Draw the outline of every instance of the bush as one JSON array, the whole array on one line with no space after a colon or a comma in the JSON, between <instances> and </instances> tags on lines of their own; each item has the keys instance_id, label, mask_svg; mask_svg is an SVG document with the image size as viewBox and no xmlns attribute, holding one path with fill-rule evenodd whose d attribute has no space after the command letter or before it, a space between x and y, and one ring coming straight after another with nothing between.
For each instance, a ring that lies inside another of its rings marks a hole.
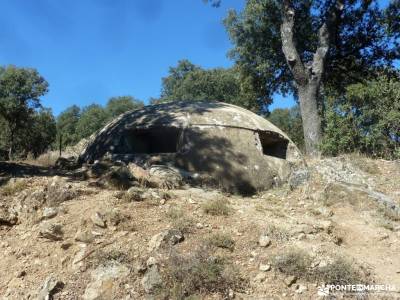
<instances>
[{"instance_id":1,"label":"bush","mask_svg":"<svg viewBox=\"0 0 400 300\"><path fill-rule=\"evenodd\" d=\"M216 233L211 236L210 236L208 241L210 245L215 247L227 249L231 251L231 252L234 250L235 246L235 242L230 235L229 235L225 233Z\"/></svg>"},{"instance_id":2,"label":"bush","mask_svg":"<svg viewBox=\"0 0 400 300\"><path fill-rule=\"evenodd\" d=\"M229 206L229 201L225 199L221 198L220 198L216 200L210 200L203 204L203 211L207 214L215 216L228 216L231 210Z\"/></svg>"},{"instance_id":3,"label":"bush","mask_svg":"<svg viewBox=\"0 0 400 300\"><path fill-rule=\"evenodd\" d=\"M273 257L273 266L279 271L286 275L291 275L308 281L312 281L327 284L337 285L360 284L365 283L365 277L356 269L353 266L350 262L341 257L336 257L333 262L323 267L311 268L312 259L306 252L298 249L288 249L284 254Z\"/></svg>"},{"instance_id":4,"label":"bush","mask_svg":"<svg viewBox=\"0 0 400 300\"><path fill-rule=\"evenodd\" d=\"M284 241L288 241L290 237L290 233L286 230L280 227L278 227L274 225L268 225L267 229L264 231L264 235L266 235L270 237L270 238L274 240L283 242Z\"/></svg>"},{"instance_id":5,"label":"bush","mask_svg":"<svg viewBox=\"0 0 400 300\"><path fill-rule=\"evenodd\" d=\"M283 273L287 275L291 275L300 278L302 277L306 279L310 279L310 273L311 257L305 252L301 250L297 249L289 249L284 253L273 258L272 265L278 270Z\"/></svg>"},{"instance_id":6,"label":"bush","mask_svg":"<svg viewBox=\"0 0 400 300\"><path fill-rule=\"evenodd\" d=\"M121 190L125 190L130 189L128 188L132 186L131 178L132 180L132 176L128 168L124 166L119 166L121 167L114 167L106 174L104 178L107 184L113 188L115 188Z\"/></svg>"},{"instance_id":7,"label":"bush","mask_svg":"<svg viewBox=\"0 0 400 300\"><path fill-rule=\"evenodd\" d=\"M15 181L10 181L4 186L0 189L0 194L4 196L12 196L26 189L27 187L27 182L23 180L17 180Z\"/></svg>"},{"instance_id":8,"label":"bush","mask_svg":"<svg viewBox=\"0 0 400 300\"><path fill-rule=\"evenodd\" d=\"M229 263L220 257L214 257L210 247L203 245L192 254L188 255L184 255L176 253L172 254L165 263L166 267L163 273L164 281L164 286L158 293L168 299L189 299L195 299L196 295L200 299L205 298L199 296L215 293L217 293L225 297L229 294L229 289L243 289L246 281L238 276L238 272L234 271Z\"/></svg>"},{"instance_id":9,"label":"bush","mask_svg":"<svg viewBox=\"0 0 400 300\"><path fill-rule=\"evenodd\" d=\"M386 76L382 76L378 79L362 84L355 84L347 87L346 92L343 96L333 96L327 101L326 106L324 138L320 149L327 155L337 155L343 153L354 152L358 152L375 157L380 157L388 159L396 159L400 158L400 141L398 120L400 119L400 82L399 78L390 78Z\"/></svg>"},{"instance_id":10,"label":"bush","mask_svg":"<svg viewBox=\"0 0 400 300\"><path fill-rule=\"evenodd\" d=\"M188 217L185 216L183 211L179 209L174 208L170 208L167 213L167 217L171 219L171 223L173 228L178 230L183 233L189 233L193 231L194 225L194 221L192 218Z\"/></svg>"}]
</instances>

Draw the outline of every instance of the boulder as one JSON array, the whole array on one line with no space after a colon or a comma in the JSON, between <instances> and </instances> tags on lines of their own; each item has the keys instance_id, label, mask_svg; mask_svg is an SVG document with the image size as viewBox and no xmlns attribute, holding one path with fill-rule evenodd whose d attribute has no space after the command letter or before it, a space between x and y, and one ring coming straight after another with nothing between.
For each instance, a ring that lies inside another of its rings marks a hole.
<instances>
[{"instance_id":1,"label":"boulder","mask_svg":"<svg viewBox=\"0 0 400 300\"><path fill-rule=\"evenodd\" d=\"M172 246L184 240L184 236L181 231L180 231L176 229L170 229L153 236L149 242L148 251L151 252L158 250L161 247L167 245Z\"/></svg>"},{"instance_id":2,"label":"boulder","mask_svg":"<svg viewBox=\"0 0 400 300\"><path fill-rule=\"evenodd\" d=\"M63 236L62 225L60 224L54 223L44 222L40 225L39 232L39 237L55 241L62 240Z\"/></svg>"},{"instance_id":3,"label":"boulder","mask_svg":"<svg viewBox=\"0 0 400 300\"><path fill-rule=\"evenodd\" d=\"M162 285L162 279L159 273L157 265L154 265L150 268L149 268L142 279L141 283L146 293L152 293L156 289Z\"/></svg>"},{"instance_id":4,"label":"boulder","mask_svg":"<svg viewBox=\"0 0 400 300\"><path fill-rule=\"evenodd\" d=\"M46 300L53 299L53 295L59 291L64 287L64 283L55 278L54 276L50 275L49 278L48 276L40 289L38 293L37 300Z\"/></svg>"},{"instance_id":5,"label":"boulder","mask_svg":"<svg viewBox=\"0 0 400 300\"><path fill-rule=\"evenodd\" d=\"M123 278L129 275L129 270L126 266L116 262L113 262L107 265L102 265L92 271L91 276L92 280L87 286L84 293L83 298L85 300L111 299L113 299L113 290L114 286L117 286L116 282L119 278Z\"/></svg>"}]
</instances>

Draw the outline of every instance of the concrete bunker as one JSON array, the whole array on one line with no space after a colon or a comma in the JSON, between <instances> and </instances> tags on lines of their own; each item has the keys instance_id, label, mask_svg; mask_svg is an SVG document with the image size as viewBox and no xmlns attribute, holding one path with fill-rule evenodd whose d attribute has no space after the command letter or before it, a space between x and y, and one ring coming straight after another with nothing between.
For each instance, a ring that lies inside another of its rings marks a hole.
<instances>
[{"instance_id":1,"label":"concrete bunker","mask_svg":"<svg viewBox=\"0 0 400 300\"><path fill-rule=\"evenodd\" d=\"M93 136L90 142L79 158L81 162L91 163L102 158L106 155L112 159L138 163L153 161L152 158L159 157L156 161L171 165L184 171L207 177L216 185L228 191L249 194L266 189L287 181L292 171L303 166L303 160L299 151L292 141L279 129L263 118L249 111L239 107L221 102L189 101L184 101L148 106L122 115L104 127L97 135Z\"/></svg>"}]
</instances>

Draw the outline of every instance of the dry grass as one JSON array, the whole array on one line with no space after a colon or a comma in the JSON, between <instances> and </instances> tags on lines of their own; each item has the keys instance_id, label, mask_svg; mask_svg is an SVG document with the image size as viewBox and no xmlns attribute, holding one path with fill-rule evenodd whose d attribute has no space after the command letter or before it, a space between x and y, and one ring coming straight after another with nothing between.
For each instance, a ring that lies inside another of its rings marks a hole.
<instances>
[{"instance_id":1,"label":"dry grass","mask_svg":"<svg viewBox=\"0 0 400 300\"><path fill-rule=\"evenodd\" d=\"M229 201L223 198L218 198L220 199L213 200L209 200L203 204L202 208L205 213L210 215L217 216L226 216L230 214L231 210L229 206Z\"/></svg>"},{"instance_id":2,"label":"dry grass","mask_svg":"<svg viewBox=\"0 0 400 300\"><path fill-rule=\"evenodd\" d=\"M27 182L23 180L18 180L16 181L8 182L7 184L0 189L0 194L4 196L12 196L26 189L28 186Z\"/></svg>"},{"instance_id":3,"label":"dry grass","mask_svg":"<svg viewBox=\"0 0 400 300\"><path fill-rule=\"evenodd\" d=\"M277 226L270 224L272 225L268 225L266 229L264 231L264 235L266 235L270 237L271 239L282 242L287 241L290 239L290 233L285 229L281 227L277 227Z\"/></svg>"},{"instance_id":4,"label":"dry grass","mask_svg":"<svg viewBox=\"0 0 400 300\"><path fill-rule=\"evenodd\" d=\"M234 251L235 246L235 242L231 236L229 234L225 233L216 233L212 235L211 235L208 240L209 245L215 247L220 248L227 249L232 252L233 251Z\"/></svg>"},{"instance_id":5,"label":"dry grass","mask_svg":"<svg viewBox=\"0 0 400 300\"><path fill-rule=\"evenodd\" d=\"M225 299L229 293L229 289L240 290L244 287L246 281L241 278L231 264L221 257L215 257L210 247L203 245L192 254L184 255L178 253L174 253L169 257L165 263L165 268L163 271L164 286L158 291L158 295L163 299L204 299L206 295L214 294L218 294Z\"/></svg>"},{"instance_id":6,"label":"dry grass","mask_svg":"<svg viewBox=\"0 0 400 300\"><path fill-rule=\"evenodd\" d=\"M188 217L184 214L183 210L172 207L168 210L166 214L167 216L171 221L172 228L176 229L183 233L189 233L193 232L194 228L194 224L195 222L193 218Z\"/></svg>"},{"instance_id":7,"label":"dry grass","mask_svg":"<svg viewBox=\"0 0 400 300\"><path fill-rule=\"evenodd\" d=\"M332 263L323 267L311 268L312 258L303 250L293 248L273 258L273 265L277 270L286 275L292 275L307 281L327 284L338 285L357 284L365 282L365 277L355 268L354 268L352 263L341 257L336 257Z\"/></svg>"},{"instance_id":8,"label":"dry grass","mask_svg":"<svg viewBox=\"0 0 400 300\"><path fill-rule=\"evenodd\" d=\"M59 158L59 154L55 152L49 152L42 154L36 158L30 158L28 157L25 161L26 163L39 166L46 167L54 167L58 158Z\"/></svg>"},{"instance_id":9,"label":"dry grass","mask_svg":"<svg viewBox=\"0 0 400 300\"><path fill-rule=\"evenodd\" d=\"M356 153L354 153L349 155L349 159L350 159L352 164L362 171L371 175L377 175L381 174L379 167L379 166L376 161L374 161L366 156Z\"/></svg>"}]
</instances>

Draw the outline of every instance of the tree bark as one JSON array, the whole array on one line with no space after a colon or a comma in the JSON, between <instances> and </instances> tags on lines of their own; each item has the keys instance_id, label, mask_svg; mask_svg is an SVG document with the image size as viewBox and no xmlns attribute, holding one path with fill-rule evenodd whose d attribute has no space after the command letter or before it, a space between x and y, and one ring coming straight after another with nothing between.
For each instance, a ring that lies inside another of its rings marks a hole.
<instances>
[{"instance_id":1,"label":"tree bark","mask_svg":"<svg viewBox=\"0 0 400 300\"><path fill-rule=\"evenodd\" d=\"M306 153L312 157L317 157L320 155L319 146L322 137L321 132L321 118L319 114L318 105L317 99L318 99L318 84L309 84L305 86L298 88L298 94L299 98L301 115L302 119Z\"/></svg>"},{"instance_id":2,"label":"tree bark","mask_svg":"<svg viewBox=\"0 0 400 300\"><path fill-rule=\"evenodd\" d=\"M9 161L12 161L13 160L14 146L14 129L11 129L10 132L10 144L8 156L9 156Z\"/></svg>"},{"instance_id":3,"label":"tree bark","mask_svg":"<svg viewBox=\"0 0 400 300\"><path fill-rule=\"evenodd\" d=\"M318 108L318 98L321 81L325 71L325 61L329 49L330 39L336 28L339 14L344 9L343 0L338 0L333 3L331 10L327 13L326 20L320 28L318 34L318 46L313 56L313 60L305 66L303 63L296 47L294 35L294 21L295 13L290 0L283 0L282 23L281 27L282 49L289 67L293 75L299 98L306 149L308 155L315 157L320 155L319 146L322 138L321 131L321 119Z\"/></svg>"}]
</instances>

